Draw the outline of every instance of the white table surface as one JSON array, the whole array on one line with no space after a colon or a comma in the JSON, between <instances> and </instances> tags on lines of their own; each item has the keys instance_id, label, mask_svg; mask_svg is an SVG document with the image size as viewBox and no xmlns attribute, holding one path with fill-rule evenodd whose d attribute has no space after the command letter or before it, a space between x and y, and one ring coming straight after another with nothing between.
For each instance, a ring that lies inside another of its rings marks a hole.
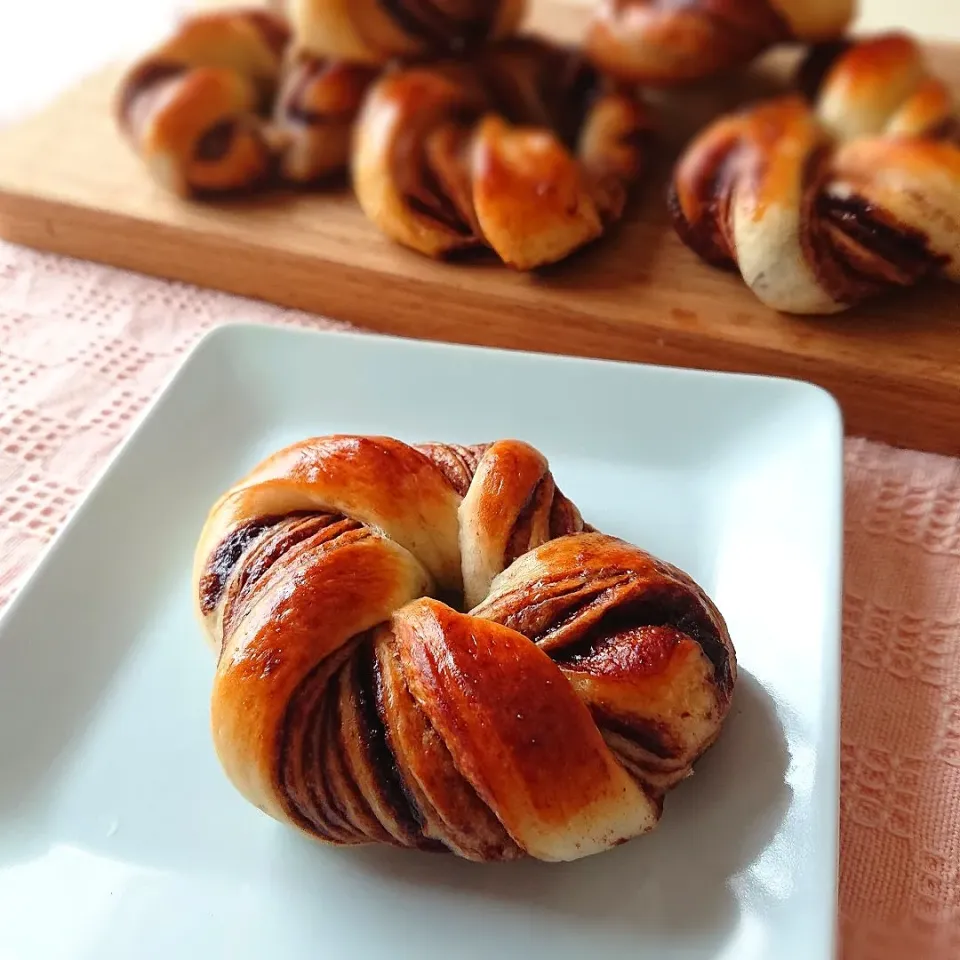
<instances>
[{"instance_id":1,"label":"white table surface","mask_svg":"<svg viewBox=\"0 0 960 960\"><path fill-rule=\"evenodd\" d=\"M64 87L107 60L140 50L162 35L176 14L199 4L187 0L0 0L0 122L38 107ZM868 31L894 27L906 28L928 37L960 40L960 4L955 0L860 0L861 11L856 27ZM590 4L594 0L567 0L573 3Z\"/></svg>"}]
</instances>

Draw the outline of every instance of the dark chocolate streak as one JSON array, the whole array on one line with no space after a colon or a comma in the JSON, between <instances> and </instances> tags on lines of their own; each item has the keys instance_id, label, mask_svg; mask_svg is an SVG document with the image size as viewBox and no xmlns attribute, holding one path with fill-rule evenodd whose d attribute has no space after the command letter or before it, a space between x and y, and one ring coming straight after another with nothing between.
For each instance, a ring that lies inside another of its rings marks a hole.
<instances>
[{"instance_id":1,"label":"dark chocolate streak","mask_svg":"<svg viewBox=\"0 0 960 960\"><path fill-rule=\"evenodd\" d=\"M657 586L636 600L613 607L578 641L564 648L552 650L550 655L558 664L575 669L579 661L588 659L604 640L640 626L670 626L698 643L713 666L718 689L727 694L732 690L732 678L728 651L703 607L687 590L679 586ZM597 598L592 597L576 611L569 611L564 619L568 622Z\"/></svg>"},{"instance_id":2,"label":"dark chocolate streak","mask_svg":"<svg viewBox=\"0 0 960 960\"><path fill-rule=\"evenodd\" d=\"M461 18L443 11L435 0L378 0L378 5L396 24L400 29L432 48L441 49L475 44L488 36L493 22L491 12L484 16ZM492 7L496 4L491 0L487 7Z\"/></svg>"},{"instance_id":3,"label":"dark chocolate streak","mask_svg":"<svg viewBox=\"0 0 960 960\"><path fill-rule=\"evenodd\" d=\"M135 101L140 95L158 83L185 73L188 68L183 64L152 60L143 63L129 75L123 87L117 109L121 126L125 131L130 132L131 113Z\"/></svg>"},{"instance_id":4,"label":"dark chocolate streak","mask_svg":"<svg viewBox=\"0 0 960 960\"><path fill-rule=\"evenodd\" d=\"M432 164L425 149L421 145L412 178L406 178L411 184L404 192L404 200L412 211L433 220L462 237L465 241L475 237L474 227L465 217L453 198L446 190L437 171ZM447 119L450 124L467 129L473 126L478 118L475 112L465 109L450 113Z\"/></svg>"},{"instance_id":5,"label":"dark chocolate streak","mask_svg":"<svg viewBox=\"0 0 960 960\"><path fill-rule=\"evenodd\" d=\"M655 757L665 760L675 759L680 751L673 745L668 731L664 724L634 716L624 719L596 704L592 704L589 709L597 725L635 744Z\"/></svg>"},{"instance_id":6,"label":"dark chocolate streak","mask_svg":"<svg viewBox=\"0 0 960 960\"><path fill-rule=\"evenodd\" d=\"M462 497L466 495L478 468L480 460L491 444L474 445L467 447L456 445L437 443L428 443L415 447L418 451L428 458L443 475L457 493Z\"/></svg>"},{"instance_id":7,"label":"dark chocolate streak","mask_svg":"<svg viewBox=\"0 0 960 960\"><path fill-rule=\"evenodd\" d=\"M333 761L334 788L332 794L337 810L348 823L370 840L378 839L375 831L379 824L366 798L361 792L351 774L347 759L344 738L348 731L343 714L344 694L346 687L344 680L345 667L337 676L337 682L331 689L332 724L329 735L329 744Z\"/></svg>"},{"instance_id":8,"label":"dark chocolate streak","mask_svg":"<svg viewBox=\"0 0 960 960\"><path fill-rule=\"evenodd\" d=\"M572 503L559 489L555 489L554 499L551 507L550 526L551 536L555 538L581 532L584 526L578 512Z\"/></svg>"},{"instance_id":9,"label":"dark chocolate streak","mask_svg":"<svg viewBox=\"0 0 960 960\"><path fill-rule=\"evenodd\" d=\"M715 157L710 157L703 164L704 171L695 184L696 200L700 215L692 223L684 214L677 192L676 183L672 181L668 190L667 205L674 226L682 242L707 263L720 269L735 270L737 266L727 237L725 221L729 215L731 192L731 172L736 161L736 144L724 144Z\"/></svg>"},{"instance_id":10,"label":"dark chocolate streak","mask_svg":"<svg viewBox=\"0 0 960 960\"><path fill-rule=\"evenodd\" d=\"M423 850L445 852L449 849L441 842L424 837L422 830L423 818L413 795L408 790L389 744L384 718L384 689L371 634L363 634L350 642L346 662L338 667L322 662L301 680L290 699L279 734L276 780L287 811L303 826L323 838L349 843L372 841L392 842L369 801L352 775L344 738L357 738L381 803L388 807L409 844ZM343 704L352 695L357 699L357 729L345 725ZM352 688L346 683L352 676Z\"/></svg>"},{"instance_id":11,"label":"dark chocolate streak","mask_svg":"<svg viewBox=\"0 0 960 960\"><path fill-rule=\"evenodd\" d=\"M318 835L348 842L353 838L342 823L329 815L329 803L323 781L322 746L328 733L324 708L329 677L324 675L322 666L319 673L315 672L307 677L296 692L288 710L292 712L298 694L306 697L310 708L300 721L301 728L306 731L299 752L301 782L297 783L292 771L282 767L287 777L284 783L284 793L294 804L305 823L312 825ZM290 728L289 721L283 726L282 737L286 737ZM280 756L284 756L286 745L282 743ZM299 797L294 791L300 790Z\"/></svg>"},{"instance_id":12,"label":"dark chocolate streak","mask_svg":"<svg viewBox=\"0 0 960 960\"><path fill-rule=\"evenodd\" d=\"M507 542L504 558L505 565L509 565L526 552L541 545L539 541L531 544L530 536L534 518L538 512L548 507L549 497L549 515L548 538L553 539L580 532L582 524L572 503L557 489L551 474L547 473L538 483L519 513Z\"/></svg>"},{"instance_id":13,"label":"dark chocolate streak","mask_svg":"<svg viewBox=\"0 0 960 960\"><path fill-rule=\"evenodd\" d=\"M381 713L383 700L383 685L380 666L372 643L369 639L361 645L356 655L355 672L357 683L356 693L362 727L360 734L384 800L406 832L417 837L422 837L423 818L413 797L407 790L388 742L385 727Z\"/></svg>"},{"instance_id":14,"label":"dark chocolate streak","mask_svg":"<svg viewBox=\"0 0 960 960\"><path fill-rule=\"evenodd\" d=\"M340 678L338 673L331 678L326 694L322 699L321 733L318 739L319 764L315 769L314 777L318 787L322 785L325 804L324 813L348 835L352 836L356 842L365 842L369 839L360 826L352 819L343 803L340 788L344 774L344 767L340 745L340 733L339 696Z\"/></svg>"},{"instance_id":15,"label":"dark chocolate streak","mask_svg":"<svg viewBox=\"0 0 960 960\"><path fill-rule=\"evenodd\" d=\"M473 228L463 218L450 197L445 192L431 166L424 161L420 173L420 191L416 193L407 193L404 200L414 212L433 220L466 239L473 236Z\"/></svg>"},{"instance_id":16,"label":"dark chocolate streak","mask_svg":"<svg viewBox=\"0 0 960 960\"><path fill-rule=\"evenodd\" d=\"M267 45L276 56L281 56L290 42L291 36L289 28L281 18L266 11L253 11L247 11L243 14L255 25Z\"/></svg>"},{"instance_id":17,"label":"dark chocolate streak","mask_svg":"<svg viewBox=\"0 0 960 960\"><path fill-rule=\"evenodd\" d=\"M797 72L796 85L807 100L812 103L817 99L826 78L838 59L852 47L852 41L844 39L820 43L813 46L802 62Z\"/></svg>"},{"instance_id":18,"label":"dark chocolate streak","mask_svg":"<svg viewBox=\"0 0 960 960\"><path fill-rule=\"evenodd\" d=\"M504 557L504 563L507 567L515 560L530 549L530 536L535 514L544 506L547 496L553 497L553 484L551 476L548 472L537 483L519 512L507 541Z\"/></svg>"},{"instance_id":19,"label":"dark chocolate streak","mask_svg":"<svg viewBox=\"0 0 960 960\"><path fill-rule=\"evenodd\" d=\"M638 6L667 18L687 10L707 25L710 49L704 53L708 60L722 69L735 67L748 61L772 44L792 39L793 33L787 20L766 0L616 0L615 9L621 14L632 7Z\"/></svg>"},{"instance_id":20,"label":"dark chocolate streak","mask_svg":"<svg viewBox=\"0 0 960 960\"><path fill-rule=\"evenodd\" d=\"M700 14L709 20L718 35L718 40L744 57L751 56L770 44L791 39L792 31L786 19L771 5L770 0L679 0L661 0L659 6L671 9L686 6L696 8Z\"/></svg>"},{"instance_id":21,"label":"dark chocolate streak","mask_svg":"<svg viewBox=\"0 0 960 960\"><path fill-rule=\"evenodd\" d=\"M346 828L342 820L329 816L329 803L322 780L321 750L326 740L329 707L326 689L331 682L325 665L321 664L302 679L289 702L284 722L280 730L280 742L278 748L280 782L289 812L300 824L322 838L349 842L358 840L353 831ZM306 736L296 737L296 731L306 730ZM295 762L299 760L299 771Z\"/></svg>"},{"instance_id":22,"label":"dark chocolate streak","mask_svg":"<svg viewBox=\"0 0 960 960\"><path fill-rule=\"evenodd\" d=\"M323 58L309 57L303 55L290 71L287 82L278 102L277 115L280 121L307 126L318 126L351 123L355 118L360 105L352 105L340 110L319 111L304 104L313 84L331 84L341 88L344 84L351 86L372 82L376 74L372 68L368 72L360 65L347 66Z\"/></svg>"},{"instance_id":23,"label":"dark chocolate streak","mask_svg":"<svg viewBox=\"0 0 960 960\"><path fill-rule=\"evenodd\" d=\"M283 120L304 125L318 125L333 118L327 115L303 106L304 97L310 85L321 77L328 70L330 65L328 60L317 58L301 60L294 69L294 79L292 84L283 94L278 107L278 113Z\"/></svg>"},{"instance_id":24,"label":"dark chocolate streak","mask_svg":"<svg viewBox=\"0 0 960 960\"><path fill-rule=\"evenodd\" d=\"M945 141L956 145L960 145L960 118L953 116L945 119L925 132L923 136L936 140Z\"/></svg>"},{"instance_id":25,"label":"dark chocolate streak","mask_svg":"<svg viewBox=\"0 0 960 960\"><path fill-rule=\"evenodd\" d=\"M201 613L209 615L219 602L223 594L227 580L247 548L265 531L285 519L282 515L256 519L240 526L227 535L208 559L206 567L199 583L199 596Z\"/></svg>"},{"instance_id":26,"label":"dark chocolate streak","mask_svg":"<svg viewBox=\"0 0 960 960\"><path fill-rule=\"evenodd\" d=\"M921 232L902 224L894 224L885 217L883 211L857 196L840 198L823 192L817 200L817 214L826 219L866 250L902 269L906 273L918 277L940 266L944 261L929 250L928 238Z\"/></svg>"},{"instance_id":27,"label":"dark chocolate streak","mask_svg":"<svg viewBox=\"0 0 960 960\"><path fill-rule=\"evenodd\" d=\"M651 129L638 127L623 133L619 138L619 142L622 146L635 149L644 154L648 154L651 150L655 141L655 135Z\"/></svg>"},{"instance_id":28,"label":"dark chocolate streak","mask_svg":"<svg viewBox=\"0 0 960 960\"><path fill-rule=\"evenodd\" d=\"M615 577L612 581L601 573L596 580L587 581L584 574L561 574L544 576L536 585L518 596L518 604L513 612L504 616L503 624L521 633L533 642L539 644L579 617L609 589L622 583L624 578Z\"/></svg>"},{"instance_id":29,"label":"dark chocolate streak","mask_svg":"<svg viewBox=\"0 0 960 960\"><path fill-rule=\"evenodd\" d=\"M235 616L242 613L246 601L258 583L274 564L285 554L304 541L314 539L313 547L318 548L349 533L358 536L370 535L360 522L332 514L296 512L276 523L251 546L236 577L231 580L223 611L223 636L228 636L235 628Z\"/></svg>"},{"instance_id":30,"label":"dark chocolate streak","mask_svg":"<svg viewBox=\"0 0 960 960\"><path fill-rule=\"evenodd\" d=\"M599 73L588 61L579 54L565 51L563 68L561 72L560 93L557 103L552 106L555 119L554 126L559 136L569 149L575 149L579 135L588 114L600 92L601 82Z\"/></svg>"},{"instance_id":31,"label":"dark chocolate streak","mask_svg":"<svg viewBox=\"0 0 960 960\"><path fill-rule=\"evenodd\" d=\"M945 261L930 250L927 237L918 231L895 221L884 211L856 196L838 197L820 189L812 203L812 216L806 219L810 226L804 238L805 253L818 281L837 302L853 304L878 294L886 287L909 285L939 270ZM851 262L851 254L837 239L837 233L846 237L862 252L862 260Z\"/></svg>"},{"instance_id":32,"label":"dark chocolate streak","mask_svg":"<svg viewBox=\"0 0 960 960\"><path fill-rule=\"evenodd\" d=\"M522 36L500 42L487 58L480 57L478 64L483 84L490 97L495 110L513 124L550 127L568 148L574 150L584 122L602 87L601 74L574 48L545 42L530 36ZM533 99L524 94L528 90L536 93Z\"/></svg>"},{"instance_id":33,"label":"dark chocolate streak","mask_svg":"<svg viewBox=\"0 0 960 960\"><path fill-rule=\"evenodd\" d=\"M227 118L208 128L195 143L193 153L194 159L203 162L216 162L224 159L229 153L241 129L239 118Z\"/></svg>"}]
</instances>

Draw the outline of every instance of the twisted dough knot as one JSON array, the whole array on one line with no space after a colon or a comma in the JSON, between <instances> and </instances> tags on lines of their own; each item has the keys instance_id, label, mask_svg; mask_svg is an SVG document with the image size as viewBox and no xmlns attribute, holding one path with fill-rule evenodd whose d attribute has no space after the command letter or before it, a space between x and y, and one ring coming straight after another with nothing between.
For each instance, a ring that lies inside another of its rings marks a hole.
<instances>
[{"instance_id":1,"label":"twisted dough knot","mask_svg":"<svg viewBox=\"0 0 960 960\"><path fill-rule=\"evenodd\" d=\"M180 196L201 196L260 187L276 177L301 184L347 169L351 130L363 96L376 74L367 66L331 62L292 53L290 28L282 16L259 10L202 13L185 19L172 36L128 70L120 85L117 116L122 131L162 185Z\"/></svg>"},{"instance_id":2,"label":"twisted dough knot","mask_svg":"<svg viewBox=\"0 0 960 960\"><path fill-rule=\"evenodd\" d=\"M743 65L774 44L789 41L819 42L841 36L849 25L855 6L854 0L602 0L588 29L586 48L592 59L603 68L624 78L651 85L671 85L700 79Z\"/></svg>"},{"instance_id":3,"label":"twisted dough knot","mask_svg":"<svg viewBox=\"0 0 960 960\"><path fill-rule=\"evenodd\" d=\"M316 55L376 64L383 64L395 58L406 59L440 55L472 48L514 34L525 12L526 0L289 0L290 16L300 46Z\"/></svg>"},{"instance_id":4,"label":"twisted dough knot","mask_svg":"<svg viewBox=\"0 0 960 960\"><path fill-rule=\"evenodd\" d=\"M927 74L920 49L906 37L891 33L852 45L815 49L800 71L800 78L813 97L812 105L799 96L780 97L718 120L693 140L675 169L671 200L674 222L683 241L709 263L738 269L754 293L773 309L795 313L835 313L890 288L911 285L935 273L960 281L960 151L953 105L947 87Z\"/></svg>"},{"instance_id":5,"label":"twisted dough knot","mask_svg":"<svg viewBox=\"0 0 960 960\"><path fill-rule=\"evenodd\" d=\"M200 615L219 658L212 697L212 725L216 751L229 777L245 797L272 816L330 844L381 843L453 853L475 861L533 857L563 861L598 852L655 827L665 791L690 773L694 762L718 736L736 680L736 659L723 618L687 575L614 538L588 531L575 505L558 490L544 456L526 444L510 440L471 448L436 443L415 447L387 438L335 436L302 442L273 455L218 500L198 543L194 577ZM463 615L447 603L474 609Z\"/></svg>"},{"instance_id":6,"label":"twisted dough knot","mask_svg":"<svg viewBox=\"0 0 960 960\"><path fill-rule=\"evenodd\" d=\"M469 60L411 67L387 73L370 92L357 122L352 169L356 196L365 213L391 238L428 256L443 257L462 250L488 247L508 264L522 271L557 261L596 238L621 215L629 185L640 175L651 134L649 113L635 95L613 86L574 51L525 37L490 46Z\"/></svg>"}]
</instances>

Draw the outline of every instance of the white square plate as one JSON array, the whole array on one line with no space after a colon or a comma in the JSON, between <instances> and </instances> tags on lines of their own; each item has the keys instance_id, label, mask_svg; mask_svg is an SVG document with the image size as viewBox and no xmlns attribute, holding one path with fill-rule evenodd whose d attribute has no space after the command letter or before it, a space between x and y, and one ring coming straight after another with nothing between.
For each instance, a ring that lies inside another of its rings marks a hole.
<instances>
[{"instance_id":1,"label":"white square plate","mask_svg":"<svg viewBox=\"0 0 960 960\"><path fill-rule=\"evenodd\" d=\"M0 939L1 960L135 960L431 957L824 960L833 956L836 883L842 432L837 406L818 388L794 382L456 347L383 338L237 326L209 335L189 357L57 540L0 625ZM440 439L469 443L510 436L529 440L547 454L558 482L591 523L682 566L706 588L727 618L742 670L728 727L692 777L669 796L659 830L615 850L570 864L475 865L452 858L373 847L348 850L324 848L263 816L236 793L219 769L209 734L209 690L214 666L191 613L190 567L195 539L214 497L260 458L290 440L332 432L381 433L409 441Z\"/></svg>"}]
</instances>

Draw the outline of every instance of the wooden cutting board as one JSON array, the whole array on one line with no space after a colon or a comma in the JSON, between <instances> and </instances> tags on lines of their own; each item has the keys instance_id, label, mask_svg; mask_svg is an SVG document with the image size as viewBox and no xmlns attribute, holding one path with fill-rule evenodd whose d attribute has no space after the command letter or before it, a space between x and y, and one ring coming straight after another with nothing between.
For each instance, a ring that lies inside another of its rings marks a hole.
<instances>
[{"instance_id":1,"label":"wooden cutting board","mask_svg":"<svg viewBox=\"0 0 960 960\"><path fill-rule=\"evenodd\" d=\"M759 304L736 277L705 266L678 242L665 215L664 188L672 157L690 134L719 110L780 87L796 54L778 51L744 75L705 90L662 97L663 143L656 163L622 226L567 262L536 275L518 275L495 263L439 264L389 243L365 220L346 188L311 194L279 194L215 205L183 203L157 188L114 130L111 105L121 66L113 66L82 82L38 115L0 133L0 235L23 244L245 295L346 320L370 329L421 338L672 365L789 376L814 381L832 392L842 405L848 432L919 449L960 455L960 288L942 282L902 293L834 318L797 318L780 315ZM585 11L556 0L536 3L530 27L568 39L579 36ZM934 67L960 88L960 46L933 46L929 52ZM632 416L655 416L657 411L620 411L627 430Z\"/></svg>"}]
</instances>

